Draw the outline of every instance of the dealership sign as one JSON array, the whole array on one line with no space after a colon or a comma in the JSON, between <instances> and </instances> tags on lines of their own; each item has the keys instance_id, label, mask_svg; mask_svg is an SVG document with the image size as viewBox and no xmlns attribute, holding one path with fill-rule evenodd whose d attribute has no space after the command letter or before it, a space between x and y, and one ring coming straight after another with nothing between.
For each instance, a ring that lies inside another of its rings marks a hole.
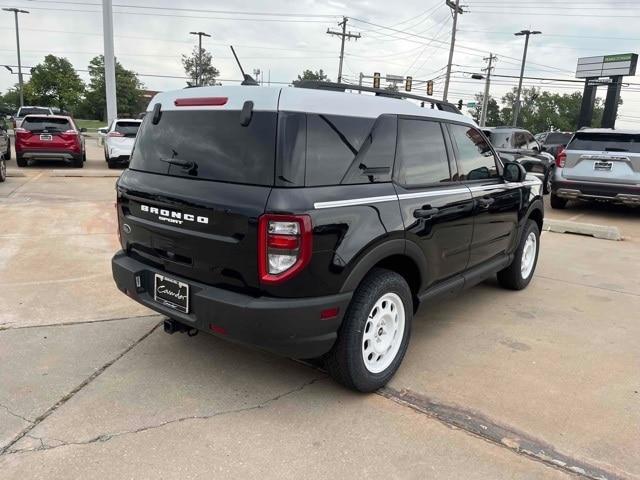
<instances>
[{"instance_id":1,"label":"dealership sign","mask_svg":"<svg viewBox=\"0 0 640 480\"><path fill-rule=\"evenodd\" d=\"M601 56L579 58L576 73L576 78L593 78L619 76L631 76L635 75L638 58L637 54L626 53L628 54L621 54Z\"/></svg>"}]
</instances>

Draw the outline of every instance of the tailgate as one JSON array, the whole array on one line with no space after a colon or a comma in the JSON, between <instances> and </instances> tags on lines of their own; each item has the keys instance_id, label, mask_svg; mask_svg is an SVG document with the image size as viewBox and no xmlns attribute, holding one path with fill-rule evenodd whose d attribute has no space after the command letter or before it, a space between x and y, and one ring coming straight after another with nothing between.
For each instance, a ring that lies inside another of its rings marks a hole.
<instances>
[{"instance_id":1,"label":"tailgate","mask_svg":"<svg viewBox=\"0 0 640 480\"><path fill-rule=\"evenodd\" d=\"M567 156L565 166L562 170L562 176L568 180L590 182L624 184L633 185L640 184L640 156L613 152L571 151L567 151Z\"/></svg>"},{"instance_id":2,"label":"tailgate","mask_svg":"<svg viewBox=\"0 0 640 480\"><path fill-rule=\"evenodd\" d=\"M258 287L257 250L257 217L263 213L271 187L194 180L131 170L125 170L118 183L118 212L124 246L130 255L173 274L212 285L246 292Z\"/></svg>"}]
</instances>

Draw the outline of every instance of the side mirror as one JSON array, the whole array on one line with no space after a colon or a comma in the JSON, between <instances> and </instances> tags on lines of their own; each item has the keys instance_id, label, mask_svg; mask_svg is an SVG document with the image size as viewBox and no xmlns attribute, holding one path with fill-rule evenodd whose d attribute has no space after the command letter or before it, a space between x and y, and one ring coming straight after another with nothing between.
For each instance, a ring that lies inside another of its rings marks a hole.
<instances>
[{"instance_id":1,"label":"side mirror","mask_svg":"<svg viewBox=\"0 0 640 480\"><path fill-rule=\"evenodd\" d=\"M82 133L86 133L87 131L87 129L83 127L80 129L81 134Z\"/></svg>"},{"instance_id":2,"label":"side mirror","mask_svg":"<svg viewBox=\"0 0 640 480\"><path fill-rule=\"evenodd\" d=\"M526 171L524 167L520 163L514 162L509 162L504 164L503 176L504 180L508 182L521 182L525 180L526 176Z\"/></svg>"},{"instance_id":3,"label":"side mirror","mask_svg":"<svg viewBox=\"0 0 640 480\"><path fill-rule=\"evenodd\" d=\"M98 129L98 133L104 135L107 133L108 129L108 127L103 127Z\"/></svg>"}]
</instances>

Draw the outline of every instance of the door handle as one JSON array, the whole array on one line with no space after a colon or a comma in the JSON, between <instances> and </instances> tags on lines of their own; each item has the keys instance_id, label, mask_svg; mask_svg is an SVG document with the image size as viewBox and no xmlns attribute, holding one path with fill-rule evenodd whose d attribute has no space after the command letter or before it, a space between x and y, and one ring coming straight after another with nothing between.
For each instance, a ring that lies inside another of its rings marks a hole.
<instances>
[{"instance_id":1,"label":"door handle","mask_svg":"<svg viewBox=\"0 0 640 480\"><path fill-rule=\"evenodd\" d=\"M479 206L483 208L487 208L491 206L495 201L495 199L490 197L484 196L486 197L476 198L476 200Z\"/></svg>"},{"instance_id":2,"label":"door handle","mask_svg":"<svg viewBox=\"0 0 640 480\"><path fill-rule=\"evenodd\" d=\"M428 205L423 208L418 209L413 212L414 218L429 219L439 213L439 209L437 208L432 208Z\"/></svg>"}]
</instances>

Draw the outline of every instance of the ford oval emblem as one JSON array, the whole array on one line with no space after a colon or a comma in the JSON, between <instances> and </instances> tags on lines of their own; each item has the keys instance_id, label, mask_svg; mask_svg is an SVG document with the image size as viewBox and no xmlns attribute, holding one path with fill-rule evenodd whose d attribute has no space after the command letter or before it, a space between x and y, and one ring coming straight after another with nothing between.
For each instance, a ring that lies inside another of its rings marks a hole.
<instances>
[{"instance_id":1,"label":"ford oval emblem","mask_svg":"<svg viewBox=\"0 0 640 480\"><path fill-rule=\"evenodd\" d=\"M126 234L130 234L132 230L130 226L129 225L125 223L124 225L123 223L123 230Z\"/></svg>"}]
</instances>

